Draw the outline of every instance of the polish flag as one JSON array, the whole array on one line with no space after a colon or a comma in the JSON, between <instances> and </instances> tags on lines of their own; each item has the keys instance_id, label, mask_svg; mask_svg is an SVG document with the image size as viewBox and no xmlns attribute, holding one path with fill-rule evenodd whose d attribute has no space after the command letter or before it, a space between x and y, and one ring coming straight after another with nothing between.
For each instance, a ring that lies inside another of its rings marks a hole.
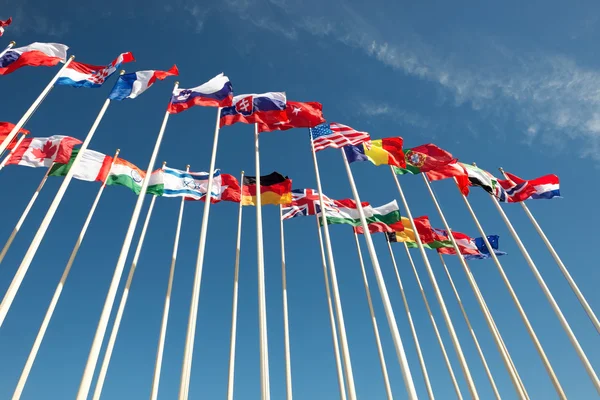
<instances>
[{"instance_id":1,"label":"polish flag","mask_svg":"<svg viewBox=\"0 0 600 400\"><path fill-rule=\"evenodd\" d=\"M79 139L60 135L54 135L47 138L25 138L10 156L7 164L13 164L31 167L49 167L55 162L65 164L69 162L73 147L82 143Z\"/></svg>"},{"instance_id":2,"label":"polish flag","mask_svg":"<svg viewBox=\"0 0 600 400\"><path fill-rule=\"evenodd\" d=\"M52 43L42 43L36 42L24 47L9 49L0 59L0 75L6 75L24 66L54 66L61 62L66 62L68 46L62 44Z\"/></svg>"}]
</instances>

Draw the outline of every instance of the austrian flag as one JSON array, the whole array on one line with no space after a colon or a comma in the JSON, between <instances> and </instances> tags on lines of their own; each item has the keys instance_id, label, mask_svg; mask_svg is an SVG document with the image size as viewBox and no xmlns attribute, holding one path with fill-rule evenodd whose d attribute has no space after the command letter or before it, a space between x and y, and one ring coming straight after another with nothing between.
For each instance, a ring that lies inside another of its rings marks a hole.
<instances>
[{"instance_id":1,"label":"austrian flag","mask_svg":"<svg viewBox=\"0 0 600 400\"><path fill-rule=\"evenodd\" d=\"M54 162L62 164L69 163L73 147L82 143L80 140L67 136L55 135L47 138L26 138L21 143L11 154L7 164L14 164L32 167L50 167Z\"/></svg>"}]
</instances>

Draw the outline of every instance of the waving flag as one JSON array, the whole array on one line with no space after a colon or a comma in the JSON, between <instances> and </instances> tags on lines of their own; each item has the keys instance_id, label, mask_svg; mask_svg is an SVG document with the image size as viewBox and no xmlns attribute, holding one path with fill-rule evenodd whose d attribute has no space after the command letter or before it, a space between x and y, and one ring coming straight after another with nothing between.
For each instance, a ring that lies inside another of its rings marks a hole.
<instances>
[{"instance_id":1,"label":"waving flag","mask_svg":"<svg viewBox=\"0 0 600 400\"><path fill-rule=\"evenodd\" d=\"M465 259L469 260L478 259L487 259L492 257L488 248L485 243L484 239L482 237L474 238L474 245L479 249L479 254L473 255L465 255ZM488 235L487 237L493 250L495 255L498 256L506 255L507 253L499 250L499 235Z\"/></svg>"},{"instance_id":2,"label":"waving flag","mask_svg":"<svg viewBox=\"0 0 600 400\"><path fill-rule=\"evenodd\" d=\"M12 22L12 17L10 17L6 20L0 20L0 37L2 36L5 30L4 28L9 26Z\"/></svg>"},{"instance_id":3,"label":"waving flag","mask_svg":"<svg viewBox=\"0 0 600 400\"><path fill-rule=\"evenodd\" d=\"M128 187L137 195L141 192L141 188L143 180L147 173L133 164L121 158L117 158L115 161L113 166L109 173L106 181L106 185L118 185ZM164 186L163 181L163 173L162 169L156 169L152 174L150 178L146 193L160 196L162 195Z\"/></svg>"},{"instance_id":4,"label":"waving flag","mask_svg":"<svg viewBox=\"0 0 600 400\"><path fill-rule=\"evenodd\" d=\"M530 199L551 199L555 197L560 197L559 180L558 176L552 174L543 176L532 180L524 180L510 173L506 173L508 180L498 180L498 183L505 189L510 201L513 202L518 202Z\"/></svg>"},{"instance_id":5,"label":"waving flag","mask_svg":"<svg viewBox=\"0 0 600 400\"><path fill-rule=\"evenodd\" d=\"M468 254L471 255L478 255L480 252L474 242L474 239L465 234L456 231L452 231L452 235L456 242L460 251L464 255ZM435 229L434 227L434 232L437 236L438 240L444 242L447 246L438 249L438 252L442 254L456 254L456 251L453 246L450 238L447 231L442 229Z\"/></svg>"},{"instance_id":6,"label":"waving flag","mask_svg":"<svg viewBox=\"0 0 600 400\"><path fill-rule=\"evenodd\" d=\"M196 106L227 107L232 105L233 91L232 85L228 77L221 73L207 82L194 88L188 89L178 89L174 90L168 109L168 113L175 114L184 111L191 107Z\"/></svg>"},{"instance_id":7,"label":"waving flag","mask_svg":"<svg viewBox=\"0 0 600 400\"><path fill-rule=\"evenodd\" d=\"M107 66L97 66L73 61L64 69L56 83L58 85L63 85L75 87L97 88L102 86L106 79L110 77L120 66L123 63L135 61L135 60L131 52L121 54Z\"/></svg>"},{"instance_id":8,"label":"waving flag","mask_svg":"<svg viewBox=\"0 0 600 400\"><path fill-rule=\"evenodd\" d=\"M340 148L351 145L357 145L370 140L370 135L366 132L357 131L350 127L342 124L334 123L324 123L310 129L312 139L315 151L319 151L329 147L336 148Z\"/></svg>"},{"instance_id":9,"label":"waving flag","mask_svg":"<svg viewBox=\"0 0 600 400\"><path fill-rule=\"evenodd\" d=\"M316 190L311 189L297 189L292 191L292 202L287 206L282 208L282 219L285 220L300 216L306 216L319 214L321 210L319 194ZM323 196L324 203L326 208L330 208L333 210L335 206L332 200L324 195Z\"/></svg>"},{"instance_id":10,"label":"waving flag","mask_svg":"<svg viewBox=\"0 0 600 400\"><path fill-rule=\"evenodd\" d=\"M93 150L86 149L81 158L78 166L73 175L73 178L86 181L97 181L104 182L106 179L110 170L113 157L98 152ZM68 163L59 163L55 162L49 173L50 176L66 176L79 152L79 149L73 149Z\"/></svg>"},{"instance_id":11,"label":"waving flag","mask_svg":"<svg viewBox=\"0 0 600 400\"><path fill-rule=\"evenodd\" d=\"M455 162L437 168L433 170L429 171L425 173L429 180L433 181L446 179L451 178L455 178L458 186L460 190L464 195L468 195L470 183L467 171L465 169L459 162Z\"/></svg>"},{"instance_id":12,"label":"waving flag","mask_svg":"<svg viewBox=\"0 0 600 400\"><path fill-rule=\"evenodd\" d=\"M206 196L207 192L209 174L205 172L187 172L167 167L163 167L163 197L184 197L188 199L198 200ZM214 172L211 190L211 197L218 198L221 193L221 174L219 169Z\"/></svg>"},{"instance_id":13,"label":"waving flag","mask_svg":"<svg viewBox=\"0 0 600 400\"><path fill-rule=\"evenodd\" d=\"M225 126L232 125L238 122L250 124L274 124L278 122L287 122L288 118L286 112L286 95L282 92L269 92L261 94L246 94L233 97L233 106L222 108L220 116L220 127Z\"/></svg>"},{"instance_id":14,"label":"waving flag","mask_svg":"<svg viewBox=\"0 0 600 400\"><path fill-rule=\"evenodd\" d=\"M452 154L431 143L404 150L405 154L406 168L395 168L395 172L398 174L417 174L439 169L449 164L454 163L457 161L452 155Z\"/></svg>"},{"instance_id":15,"label":"waving flag","mask_svg":"<svg viewBox=\"0 0 600 400\"><path fill-rule=\"evenodd\" d=\"M489 172L475 166L462 163L459 164L467 171L469 181L472 186L479 186L502 202L506 202L510 201L506 192L503 187L499 184L498 179Z\"/></svg>"},{"instance_id":16,"label":"waving flag","mask_svg":"<svg viewBox=\"0 0 600 400\"><path fill-rule=\"evenodd\" d=\"M403 138L399 137L392 137L368 141L354 146L345 146L343 148L350 163L357 161L369 161L376 165L390 165L402 168L406 167L405 156L402 148L403 144Z\"/></svg>"},{"instance_id":17,"label":"waving flag","mask_svg":"<svg viewBox=\"0 0 600 400\"><path fill-rule=\"evenodd\" d=\"M9 122L0 122L0 143L2 143L8 136L12 130L15 126L15 125ZM9 144L7 148L8 150L12 150L14 147L17 141L18 140L16 136L15 137ZM30 134L30 131L27 130L22 128L19 132L25 135Z\"/></svg>"},{"instance_id":18,"label":"waving flag","mask_svg":"<svg viewBox=\"0 0 600 400\"><path fill-rule=\"evenodd\" d=\"M271 124L265 123L260 123L258 127L260 133L261 132L279 130L288 130L292 128L310 128L325 122L322 111L322 104L317 102L299 102L287 101L286 111L287 121L279 121Z\"/></svg>"},{"instance_id":19,"label":"waving flag","mask_svg":"<svg viewBox=\"0 0 600 400\"><path fill-rule=\"evenodd\" d=\"M353 226L362 228L362 224L360 219L360 215L355 201L350 199L345 199L341 200L333 200L334 209L326 207L325 214L328 224L348 224ZM395 224L400 221L399 209L396 200L379 207L373 207L367 202L362 202L363 209L368 226L375 225L381 226ZM357 232L362 232L362 230L357 229ZM319 223L322 224L321 218Z\"/></svg>"},{"instance_id":20,"label":"waving flag","mask_svg":"<svg viewBox=\"0 0 600 400\"><path fill-rule=\"evenodd\" d=\"M244 176L242 190L241 201L243 205L256 205L256 193L260 189L261 199L261 205L272 204L276 205L280 204L285 205L289 204L292 200L292 180L287 177L277 172L272 172L271 174L260 177L260 188L257 188L255 176Z\"/></svg>"},{"instance_id":21,"label":"waving flag","mask_svg":"<svg viewBox=\"0 0 600 400\"><path fill-rule=\"evenodd\" d=\"M19 48L14 48L7 51L0 59L0 75L6 75L24 66L54 66L61 62L65 63L67 54L68 47L62 44L52 43L42 43L36 42L27 46Z\"/></svg>"},{"instance_id":22,"label":"waving flag","mask_svg":"<svg viewBox=\"0 0 600 400\"><path fill-rule=\"evenodd\" d=\"M69 162L73 147L82 143L80 140L71 137L59 135L55 135L47 138L25 138L10 156L7 165L12 164L33 167L49 167L55 162L65 164Z\"/></svg>"},{"instance_id":23,"label":"waving flag","mask_svg":"<svg viewBox=\"0 0 600 400\"><path fill-rule=\"evenodd\" d=\"M153 70L140 71L119 76L119 77L114 87L109 95L109 99L114 100L122 100L128 98L132 99L137 97L151 86L157 80L163 80L170 76L178 76L179 72L176 65L167 71Z\"/></svg>"},{"instance_id":24,"label":"waving flag","mask_svg":"<svg viewBox=\"0 0 600 400\"><path fill-rule=\"evenodd\" d=\"M435 249L449 245L442 241L434 232L427 216L421 216L413 219L415 225L424 248ZM394 232L386 233L389 242L399 242L406 243L409 248L417 248L416 237L411 223L409 219L403 216L400 222L391 226L394 230Z\"/></svg>"}]
</instances>

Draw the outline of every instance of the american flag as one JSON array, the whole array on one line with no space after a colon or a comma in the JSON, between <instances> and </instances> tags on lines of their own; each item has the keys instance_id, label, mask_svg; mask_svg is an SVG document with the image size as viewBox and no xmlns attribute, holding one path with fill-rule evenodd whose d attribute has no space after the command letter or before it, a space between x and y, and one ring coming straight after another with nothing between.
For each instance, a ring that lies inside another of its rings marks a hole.
<instances>
[{"instance_id":1,"label":"american flag","mask_svg":"<svg viewBox=\"0 0 600 400\"><path fill-rule=\"evenodd\" d=\"M299 216L317 215L321 210L318 192L312 189L297 189L292 191L292 203L288 206L282 208L282 220L290 219ZM323 198L326 209L336 209L334 202L323 194Z\"/></svg>"},{"instance_id":2,"label":"american flag","mask_svg":"<svg viewBox=\"0 0 600 400\"><path fill-rule=\"evenodd\" d=\"M357 131L350 127L339 123L325 123L310 129L315 151L319 151L329 147L340 148L349 145L356 145L361 143L370 141L370 135L366 132Z\"/></svg>"}]
</instances>

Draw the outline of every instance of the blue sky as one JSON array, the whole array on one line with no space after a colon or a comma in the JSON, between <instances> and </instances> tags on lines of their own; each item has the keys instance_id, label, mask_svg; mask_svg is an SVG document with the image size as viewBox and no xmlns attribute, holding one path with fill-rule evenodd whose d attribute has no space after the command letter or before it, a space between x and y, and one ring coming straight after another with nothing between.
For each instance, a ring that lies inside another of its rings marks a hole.
<instances>
[{"instance_id":1,"label":"blue sky","mask_svg":"<svg viewBox=\"0 0 600 400\"><path fill-rule=\"evenodd\" d=\"M526 179L554 172L561 177L563 199L528 204L595 310L600 309L593 245L600 218L595 210L598 190L592 183L600 162L600 59L595 51L600 27L595 2L507 2L413 3L390 1L357 2L304 0L172 1L97 2L83 6L64 1L0 0L0 18L13 17L0 46L16 39L18 46L37 41L66 43L81 62L105 65L122 52L132 51L138 60L126 70L165 69L177 63L182 87L194 87L223 71L231 78L236 94L286 90L289 100L323 102L326 118L370 132L373 137L403 136L408 147L432 141L462 159L494 172L500 166ZM126 189L112 186L106 190L71 273L22 398L74 398L136 197ZM103 392L106 399L148 398L179 203L176 199L157 199ZM333 399L338 395L321 264L313 218L298 218L285 224L294 395L300 399ZM0 332L0 398L10 397L45 312L99 185L73 180ZM190 390L191 397L223 398L226 387L237 204L220 204L212 207ZM470 200L487 232L501 235L502 263L569 398L588 399L598 395L512 238L485 193L474 189ZM379 400L386 398L351 231L342 225L330 228L358 397ZM120 147L122 157L145 168L173 85L173 79L158 83L138 99L111 104L89 148L110 154ZM492 261L472 261L471 267L532 399L557 397ZM161 398L176 399L203 205L189 202L185 211L160 390ZM259 392L255 209L244 208L235 398L256 399ZM600 366L599 338L520 206L506 205L506 210L594 366ZM99 89L54 88L27 126L36 137L62 133L83 139L115 79ZM282 399L285 393L278 209L267 205L263 210L272 398ZM197 108L171 117L159 157L174 168L208 169L215 109ZM292 177L295 188L316 187L306 130L261 134L261 173L276 170ZM437 399L449 398L452 387L415 281L401 246L396 256ZM0 120L16 122L53 75L57 68L28 68L0 78L3 99ZM6 239L45 171L11 166L1 171L3 221L0 240ZM504 399L516 396L458 261L446 259ZM0 292L4 293L61 181L54 177L48 181L0 269ZM252 126L240 125L223 128L216 166L231 174L254 171ZM399 291L382 236L374 239L418 393L424 399L426 394ZM493 395L436 254L429 255L482 399ZM399 197L387 169L358 163L352 167L362 199L378 206ZM325 193L334 199L352 196L339 151L327 150L318 154ZM479 236L452 182L436 182L434 187L452 229ZM394 396L405 399L405 390L378 292L373 295ZM419 176L402 176L402 182L414 215L429 215L434 226L442 224ZM469 395L420 257L413 254L464 396ZM369 260L365 260L372 289L376 287Z\"/></svg>"}]
</instances>

